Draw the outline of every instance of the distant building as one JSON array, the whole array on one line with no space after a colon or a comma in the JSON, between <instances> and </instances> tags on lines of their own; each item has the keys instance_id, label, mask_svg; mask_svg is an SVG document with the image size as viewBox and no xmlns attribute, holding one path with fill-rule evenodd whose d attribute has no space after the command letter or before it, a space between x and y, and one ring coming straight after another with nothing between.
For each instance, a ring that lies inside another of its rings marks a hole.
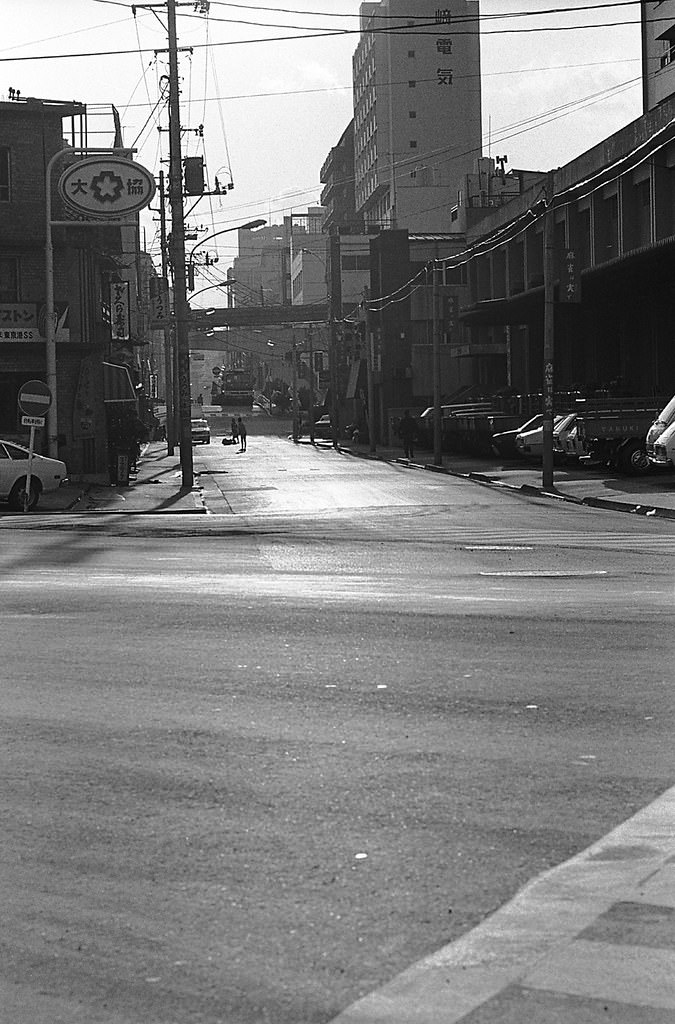
<instances>
[{"instance_id":1,"label":"distant building","mask_svg":"<svg viewBox=\"0 0 675 1024\"><path fill-rule=\"evenodd\" d=\"M363 218L356 212L355 197L354 125L352 120L336 145L331 150L322 167L320 179L324 187L321 196L321 201L326 211L323 227L324 231L329 233L336 230L342 233L363 233Z\"/></svg>"},{"instance_id":2,"label":"distant building","mask_svg":"<svg viewBox=\"0 0 675 1024\"><path fill-rule=\"evenodd\" d=\"M361 37L353 58L355 182L355 207L365 222L366 231L375 226L390 229L405 228L412 231L448 231L449 198L456 195L459 179L470 170L482 150L479 13L477 0L451 0L441 7L437 0L383 0L361 4Z\"/></svg>"}]
</instances>

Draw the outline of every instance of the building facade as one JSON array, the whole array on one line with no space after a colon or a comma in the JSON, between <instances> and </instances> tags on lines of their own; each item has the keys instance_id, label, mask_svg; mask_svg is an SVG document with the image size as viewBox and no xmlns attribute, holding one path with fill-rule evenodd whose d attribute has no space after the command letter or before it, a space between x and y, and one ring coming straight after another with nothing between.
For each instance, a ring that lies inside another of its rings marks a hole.
<instances>
[{"instance_id":1,"label":"building facade","mask_svg":"<svg viewBox=\"0 0 675 1024\"><path fill-rule=\"evenodd\" d=\"M366 226L417 231L448 231L449 196L455 197L460 177L471 170L475 158L482 153L479 11L477 0L454 0L441 7L436 0L416 0L413 13L407 0L385 0L361 4L361 37L353 58L354 120L355 205Z\"/></svg>"},{"instance_id":2,"label":"building facade","mask_svg":"<svg viewBox=\"0 0 675 1024\"><path fill-rule=\"evenodd\" d=\"M641 5L642 28L643 94L643 107L645 113L653 109L675 92L675 0L661 0L657 2L650 0L642 0Z\"/></svg>"},{"instance_id":3,"label":"building facade","mask_svg":"<svg viewBox=\"0 0 675 1024\"><path fill-rule=\"evenodd\" d=\"M57 189L60 172L81 158L88 134L88 117L85 105L16 96L0 104L0 435L25 443L28 435L17 409L17 394L22 384L31 379L47 381L46 300L46 240L47 187L51 198L55 322L54 326L56 375L56 436L47 437L47 428L39 428L35 439L38 451L56 453L67 463L70 477L109 478L109 443L113 421L136 413L144 375L149 383L149 359L145 359L147 322L141 290L138 218L128 219L124 225L82 224L67 209ZM121 148L119 122L111 108L108 118L109 145ZM124 310L114 328L115 302ZM129 372L137 369L134 381Z\"/></svg>"}]
</instances>

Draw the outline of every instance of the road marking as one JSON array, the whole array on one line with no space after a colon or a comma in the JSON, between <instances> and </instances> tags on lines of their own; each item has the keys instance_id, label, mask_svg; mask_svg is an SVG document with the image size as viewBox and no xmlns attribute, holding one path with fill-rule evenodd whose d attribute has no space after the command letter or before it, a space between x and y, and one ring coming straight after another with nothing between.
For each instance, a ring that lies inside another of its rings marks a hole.
<instances>
[{"instance_id":1,"label":"road marking","mask_svg":"<svg viewBox=\"0 0 675 1024\"><path fill-rule=\"evenodd\" d=\"M507 551L511 552L518 551L530 551L534 550L533 546L507 545L489 545L483 544L481 545L469 545L464 547L464 550L469 551Z\"/></svg>"},{"instance_id":2,"label":"road marking","mask_svg":"<svg viewBox=\"0 0 675 1024\"><path fill-rule=\"evenodd\" d=\"M510 570L506 571L482 571L478 574L482 576L493 577L528 578L561 578L594 577L607 575L607 571L601 570L581 570L577 571L573 570Z\"/></svg>"}]
</instances>

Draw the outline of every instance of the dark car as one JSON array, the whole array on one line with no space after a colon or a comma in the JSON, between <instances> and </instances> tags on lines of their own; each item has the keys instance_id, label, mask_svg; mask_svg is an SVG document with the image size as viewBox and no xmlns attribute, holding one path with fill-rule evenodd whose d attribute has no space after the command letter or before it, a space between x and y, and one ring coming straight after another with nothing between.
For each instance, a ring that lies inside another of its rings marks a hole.
<instances>
[{"instance_id":1,"label":"dark car","mask_svg":"<svg viewBox=\"0 0 675 1024\"><path fill-rule=\"evenodd\" d=\"M332 427L330 415L324 415L314 422L314 436L315 438L332 440ZM307 426L307 431L310 431Z\"/></svg>"}]
</instances>

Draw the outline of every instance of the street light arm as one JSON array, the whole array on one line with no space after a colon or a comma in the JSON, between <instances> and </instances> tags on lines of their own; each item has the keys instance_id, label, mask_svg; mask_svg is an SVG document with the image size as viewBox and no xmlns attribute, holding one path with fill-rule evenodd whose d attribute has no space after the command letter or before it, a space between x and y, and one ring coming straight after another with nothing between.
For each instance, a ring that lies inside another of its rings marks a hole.
<instances>
[{"instance_id":1,"label":"street light arm","mask_svg":"<svg viewBox=\"0 0 675 1024\"><path fill-rule=\"evenodd\" d=\"M190 253L188 261L188 266L192 266L192 258L197 248L214 238L222 234L238 230L248 230L261 227L265 225L267 221L263 219L258 219L246 223L228 228L215 232L198 242L193 248Z\"/></svg>"},{"instance_id":2,"label":"street light arm","mask_svg":"<svg viewBox=\"0 0 675 1024\"><path fill-rule=\"evenodd\" d=\"M199 295L208 290L223 288L224 289L228 287L237 283L235 279L230 279L227 281L219 283L215 283L205 287L194 293L190 297L190 302Z\"/></svg>"}]
</instances>

